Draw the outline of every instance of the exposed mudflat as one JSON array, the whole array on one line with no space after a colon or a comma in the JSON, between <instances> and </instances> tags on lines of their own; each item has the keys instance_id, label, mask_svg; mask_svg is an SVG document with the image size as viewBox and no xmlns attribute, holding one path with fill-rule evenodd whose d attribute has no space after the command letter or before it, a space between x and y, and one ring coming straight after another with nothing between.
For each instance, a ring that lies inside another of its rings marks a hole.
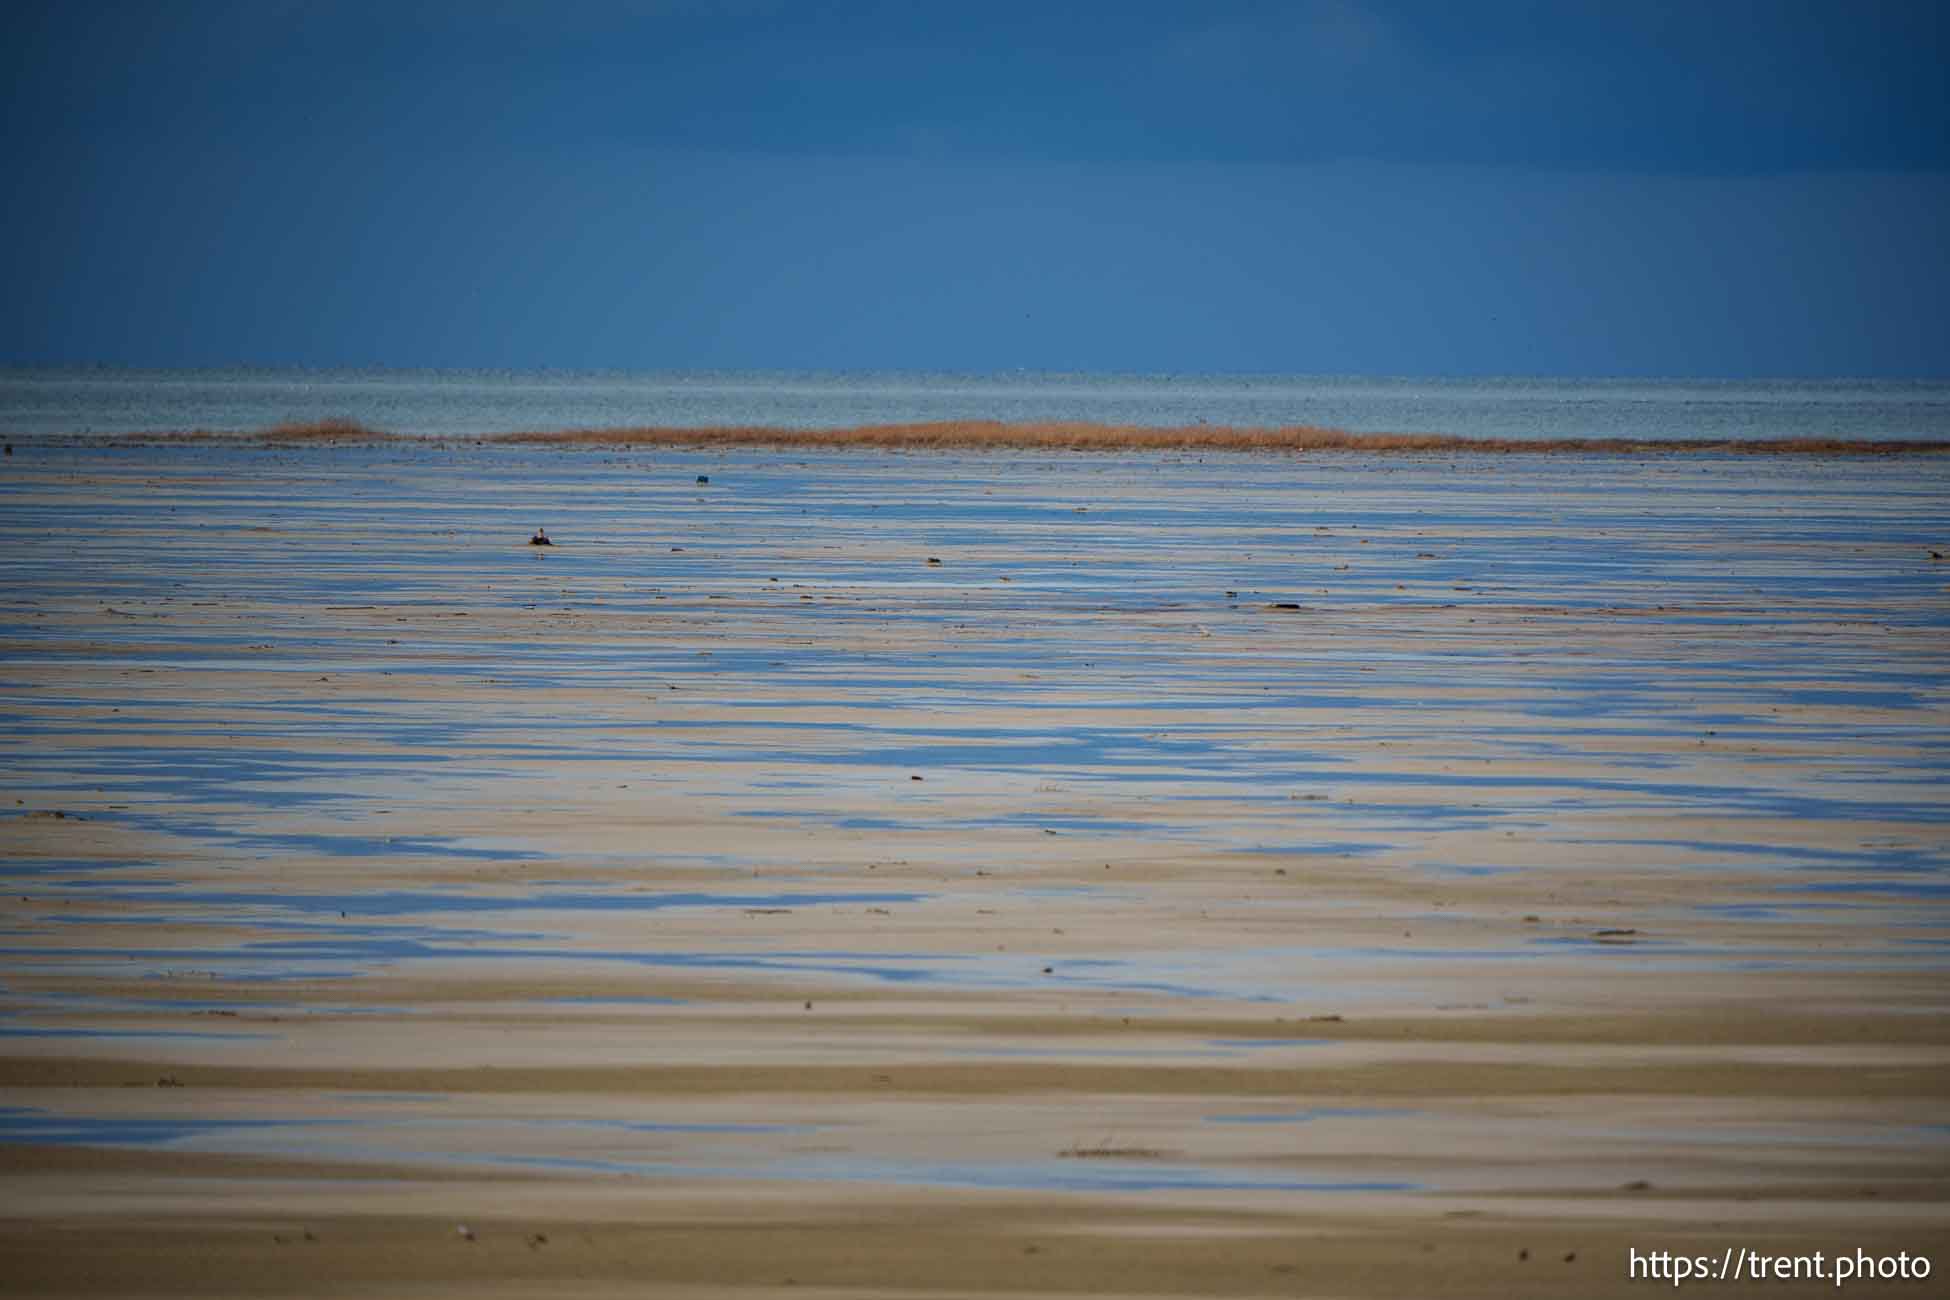
<instances>
[{"instance_id":1,"label":"exposed mudflat","mask_svg":"<svg viewBox=\"0 0 1950 1300\"><path fill-rule=\"evenodd\" d=\"M0 1289L50 1294L826 1294L1498 1296L1635 1293L1626 1251L1927 1252L1950 1264L1950 561L1950 459L1844 456L959 454L399 443L288 447L218 443L22 445L0 477Z\"/></svg>"}]
</instances>

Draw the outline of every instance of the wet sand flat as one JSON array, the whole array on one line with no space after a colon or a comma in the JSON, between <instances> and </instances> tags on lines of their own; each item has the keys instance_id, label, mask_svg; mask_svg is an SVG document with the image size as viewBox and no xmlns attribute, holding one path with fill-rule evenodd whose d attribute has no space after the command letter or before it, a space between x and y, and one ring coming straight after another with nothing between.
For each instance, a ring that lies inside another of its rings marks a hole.
<instances>
[{"instance_id":1,"label":"wet sand flat","mask_svg":"<svg viewBox=\"0 0 1950 1300\"><path fill-rule=\"evenodd\" d=\"M0 1291L43 1294L1556 1295L1637 1293L1628 1251L1921 1254L1950 1256L1950 563L1950 461L1934 456L1032 453L427 443L271 446L26 443L0 477L0 712ZM1833 1283L1712 1283L1715 1293L1815 1294ZM1848 1293L1927 1294L1929 1284L1854 1282Z\"/></svg>"}]
</instances>

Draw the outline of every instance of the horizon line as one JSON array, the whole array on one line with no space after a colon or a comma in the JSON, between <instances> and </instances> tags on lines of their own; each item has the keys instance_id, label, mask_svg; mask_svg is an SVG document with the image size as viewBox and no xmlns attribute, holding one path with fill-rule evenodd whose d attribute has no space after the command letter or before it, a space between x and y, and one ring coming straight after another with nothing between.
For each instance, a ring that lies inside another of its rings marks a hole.
<instances>
[{"instance_id":1,"label":"horizon line","mask_svg":"<svg viewBox=\"0 0 1950 1300\"><path fill-rule=\"evenodd\" d=\"M1950 372L1935 375L1918 373L1852 374L1585 373L1458 371L1405 372L1387 371L1170 370L1015 367L968 369L932 367L705 366L427 365L368 363L219 362L184 364L154 364L118 361L0 361L0 374L40 371L150 373L236 372L324 374L370 372L406 374L488 375L498 374L683 376L797 375L802 376L932 376L966 378L1053 378L1104 377L1156 380L1187 378L1447 382L1814 384L1897 384L1950 385Z\"/></svg>"}]
</instances>

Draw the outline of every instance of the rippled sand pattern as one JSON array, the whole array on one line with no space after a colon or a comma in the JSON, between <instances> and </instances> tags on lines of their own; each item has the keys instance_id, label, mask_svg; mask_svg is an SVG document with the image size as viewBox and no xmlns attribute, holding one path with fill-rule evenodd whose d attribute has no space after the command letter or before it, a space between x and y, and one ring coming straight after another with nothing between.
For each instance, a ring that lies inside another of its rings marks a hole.
<instances>
[{"instance_id":1,"label":"rippled sand pattern","mask_svg":"<svg viewBox=\"0 0 1950 1300\"><path fill-rule=\"evenodd\" d=\"M1950 466L1939 457L980 455L390 444L271 448L26 445L0 475L0 764L0 1280L37 1293L877 1294L1548 1295L1631 1293L1625 1251L1931 1249L1950 1271L1950 560Z\"/></svg>"}]
</instances>

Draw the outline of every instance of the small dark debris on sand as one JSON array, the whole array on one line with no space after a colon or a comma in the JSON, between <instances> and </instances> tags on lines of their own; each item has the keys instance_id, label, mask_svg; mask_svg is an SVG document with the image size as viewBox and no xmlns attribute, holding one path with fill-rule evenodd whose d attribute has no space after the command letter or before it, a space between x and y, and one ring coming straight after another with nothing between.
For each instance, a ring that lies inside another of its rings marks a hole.
<instances>
[{"instance_id":1,"label":"small dark debris on sand","mask_svg":"<svg viewBox=\"0 0 1950 1300\"><path fill-rule=\"evenodd\" d=\"M1095 1146L1075 1146L1057 1152L1058 1158L1083 1159L1157 1159L1171 1154L1163 1149L1131 1146L1125 1147L1102 1144Z\"/></svg>"}]
</instances>

